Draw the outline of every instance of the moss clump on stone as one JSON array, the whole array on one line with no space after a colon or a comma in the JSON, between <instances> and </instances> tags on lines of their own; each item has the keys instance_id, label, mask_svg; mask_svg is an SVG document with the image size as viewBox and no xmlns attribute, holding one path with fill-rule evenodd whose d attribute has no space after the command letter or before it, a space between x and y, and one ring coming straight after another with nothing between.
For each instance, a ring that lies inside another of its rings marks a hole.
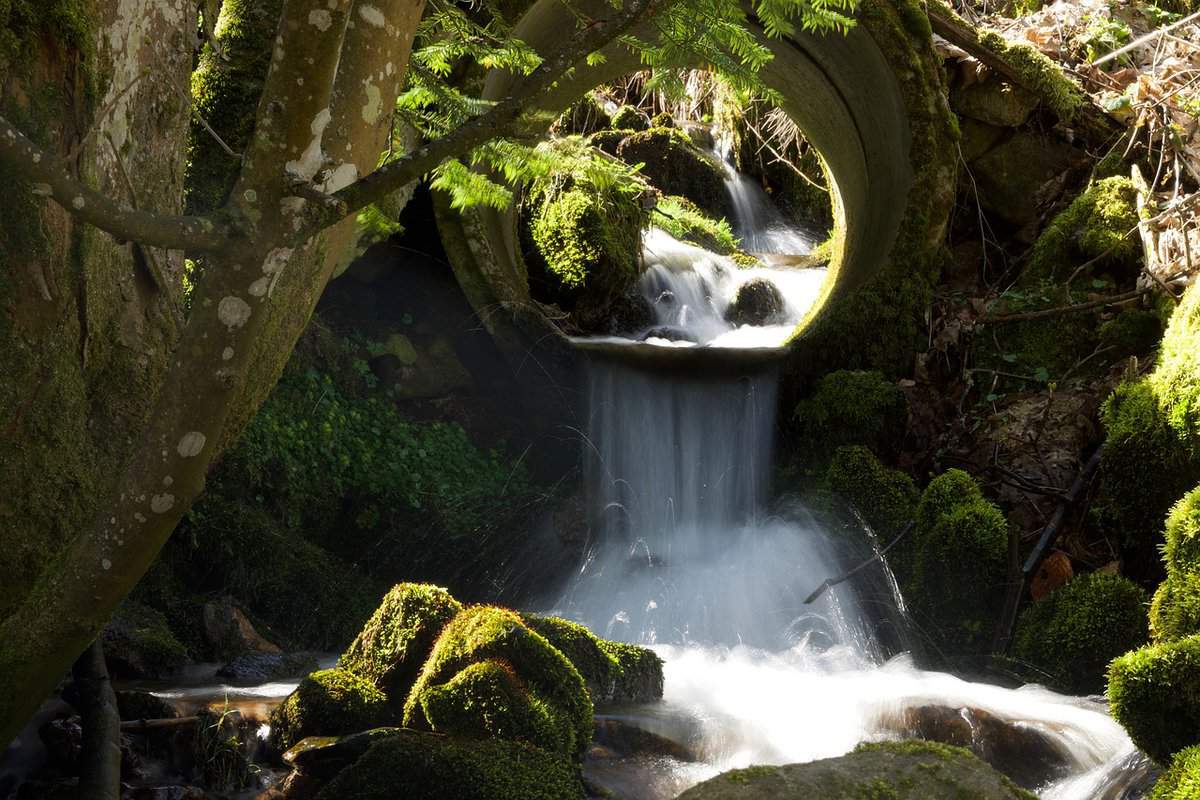
<instances>
[{"instance_id":1,"label":"moss clump on stone","mask_svg":"<svg viewBox=\"0 0 1200 800\"><path fill-rule=\"evenodd\" d=\"M664 230L678 240L691 243L719 254L748 257L740 248L741 242L733 233L729 223L724 219L714 219L706 214L696 204L684 197L675 195L662 198L658 202L651 220L653 225Z\"/></svg>"},{"instance_id":2,"label":"moss clump on stone","mask_svg":"<svg viewBox=\"0 0 1200 800\"><path fill-rule=\"evenodd\" d=\"M911 580L908 592L916 619L938 642L947 656L982 653L987 649L1001 603L1007 570L1008 525L1000 510L984 498L976 482L962 470L950 470L931 481L918 505Z\"/></svg>"},{"instance_id":3,"label":"moss clump on stone","mask_svg":"<svg viewBox=\"0 0 1200 800\"><path fill-rule=\"evenodd\" d=\"M1163 554L1168 576L1155 593L1150 610L1150 628L1155 641L1169 641L1200 633L1200 485L1176 503L1167 518Z\"/></svg>"},{"instance_id":4,"label":"moss clump on stone","mask_svg":"<svg viewBox=\"0 0 1200 800\"><path fill-rule=\"evenodd\" d=\"M839 447L857 444L866 445L876 452L886 454L895 452L903 438L907 421L907 402L900 388L879 372L841 370L822 376L811 395L796 404L793 415L798 425L798 436L817 462L825 462Z\"/></svg>"},{"instance_id":5,"label":"moss clump on stone","mask_svg":"<svg viewBox=\"0 0 1200 800\"><path fill-rule=\"evenodd\" d=\"M1094 572L1075 577L1043 600L1028 607L1018 621L1014 642L1014 654L1043 672L1055 687L1073 693L1097 693L1103 691L1107 665L1114 658L1146 643L1148 633L1145 608L1147 598L1145 592L1133 582L1118 575Z\"/></svg>"},{"instance_id":6,"label":"moss clump on stone","mask_svg":"<svg viewBox=\"0 0 1200 800\"><path fill-rule=\"evenodd\" d=\"M725 189L723 168L716 160L695 146L686 133L678 129L657 127L630 134L622 140L617 149L617 156L630 165L642 164L641 173L657 188L665 194L685 197L709 215L718 218L730 216L728 195Z\"/></svg>"},{"instance_id":7,"label":"moss clump on stone","mask_svg":"<svg viewBox=\"0 0 1200 800\"><path fill-rule=\"evenodd\" d=\"M302 680L298 686L270 716L270 743L282 753L304 738L311 736L334 736L354 733L388 724L394 717L388 706L387 697L367 680L342 668L314 672Z\"/></svg>"},{"instance_id":8,"label":"moss clump on stone","mask_svg":"<svg viewBox=\"0 0 1200 800\"><path fill-rule=\"evenodd\" d=\"M573 104L556 120L551 129L555 135L586 135L598 132L608 128L611 124L611 119L601 104L594 95L589 92Z\"/></svg>"},{"instance_id":9,"label":"moss clump on stone","mask_svg":"<svg viewBox=\"0 0 1200 800\"><path fill-rule=\"evenodd\" d=\"M569 759L523 743L499 739L467 740L410 730L399 730L377 742L355 763L341 771L317 796L317 800L394 800L401 786L404 800L498 800L511 798L525 800L582 800L583 788L575 767Z\"/></svg>"},{"instance_id":10,"label":"moss clump on stone","mask_svg":"<svg viewBox=\"0 0 1200 800\"><path fill-rule=\"evenodd\" d=\"M164 677L178 670L188 659L188 651L172 632L164 615L156 610L131 600L126 600L117 610L102 635L106 659L112 672L119 677Z\"/></svg>"},{"instance_id":11,"label":"moss clump on stone","mask_svg":"<svg viewBox=\"0 0 1200 800\"><path fill-rule=\"evenodd\" d=\"M583 625L559 618L532 614L521 614L523 622L566 656L579 672L594 703L649 702L661 699L663 690L663 662L653 651L636 645L607 641L595 636Z\"/></svg>"},{"instance_id":12,"label":"moss clump on stone","mask_svg":"<svg viewBox=\"0 0 1200 800\"><path fill-rule=\"evenodd\" d=\"M1167 770L1154 785L1150 800L1194 800L1200 796L1200 745L1185 748L1174 755Z\"/></svg>"},{"instance_id":13,"label":"moss clump on stone","mask_svg":"<svg viewBox=\"0 0 1200 800\"><path fill-rule=\"evenodd\" d=\"M1140 248L1135 235L1138 223L1136 208L1136 190L1128 177L1112 177L1095 182L1082 193L1044 229L1036 241L1025 272L1037 279L1061 280L1072 274L1079 265L1091 261L1107 267L1120 266L1129 267L1135 264L1140 255Z\"/></svg>"},{"instance_id":14,"label":"moss clump on stone","mask_svg":"<svg viewBox=\"0 0 1200 800\"><path fill-rule=\"evenodd\" d=\"M1200 741L1200 635L1193 635L1176 641L1150 645L1118 657L1109 667L1108 693L1110 712L1125 729L1136 746L1159 763L1167 764L1173 754Z\"/></svg>"},{"instance_id":15,"label":"moss clump on stone","mask_svg":"<svg viewBox=\"0 0 1200 800\"><path fill-rule=\"evenodd\" d=\"M1102 324L1098 332L1100 346L1110 348L1114 357L1124 357L1146 353L1156 346L1161 338L1163 331L1162 321L1159 315L1153 311L1138 309L1131 309L1122 312L1116 317Z\"/></svg>"},{"instance_id":16,"label":"moss clump on stone","mask_svg":"<svg viewBox=\"0 0 1200 800\"><path fill-rule=\"evenodd\" d=\"M392 588L339 660L339 666L364 678L386 694L395 707L400 708L442 630L463 607L444 589L426 584L402 583Z\"/></svg>"},{"instance_id":17,"label":"moss clump on stone","mask_svg":"<svg viewBox=\"0 0 1200 800\"><path fill-rule=\"evenodd\" d=\"M476 663L492 660L506 663L529 694L530 702L544 705L557 743L556 752L580 758L591 737L593 706L580 673L564 655L543 637L526 626L516 613L496 607L477 606L465 609L443 630L408 697L404 710L404 726L422 729L433 727L423 708L429 693L454 680L457 675Z\"/></svg>"},{"instance_id":18,"label":"moss clump on stone","mask_svg":"<svg viewBox=\"0 0 1200 800\"><path fill-rule=\"evenodd\" d=\"M856 445L838 448L827 472L827 479L831 489L858 510L881 537L890 537L899 534L914 517L919 497L919 493L911 477L902 471L884 466L867 447Z\"/></svg>"},{"instance_id":19,"label":"moss clump on stone","mask_svg":"<svg viewBox=\"0 0 1200 800\"><path fill-rule=\"evenodd\" d=\"M614 130L643 131L649 127L645 115L635 107L626 105L619 108L613 115L611 119L611 125Z\"/></svg>"},{"instance_id":20,"label":"moss clump on stone","mask_svg":"<svg viewBox=\"0 0 1200 800\"><path fill-rule=\"evenodd\" d=\"M670 128L675 127L675 120L669 112L664 111L652 117L650 123L651 127L664 128Z\"/></svg>"}]
</instances>

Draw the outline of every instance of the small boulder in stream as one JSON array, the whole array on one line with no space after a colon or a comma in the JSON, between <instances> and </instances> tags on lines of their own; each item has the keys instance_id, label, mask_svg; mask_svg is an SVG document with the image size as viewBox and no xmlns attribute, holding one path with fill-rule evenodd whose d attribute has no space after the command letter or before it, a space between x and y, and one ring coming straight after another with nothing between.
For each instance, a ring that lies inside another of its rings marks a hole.
<instances>
[{"instance_id":1,"label":"small boulder in stream","mask_svg":"<svg viewBox=\"0 0 1200 800\"><path fill-rule=\"evenodd\" d=\"M774 284L764 278L757 278L747 282L741 286L726 313L726 320L735 325L753 325L758 326L769 324L782 316L784 309L784 302L781 292Z\"/></svg>"},{"instance_id":2,"label":"small boulder in stream","mask_svg":"<svg viewBox=\"0 0 1200 800\"><path fill-rule=\"evenodd\" d=\"M311 653L245 653L220 668L217 672L217 676L241 683L262 683L305 675L317 668L318 664L317 660Z\"/></svg>"}]
</instances>

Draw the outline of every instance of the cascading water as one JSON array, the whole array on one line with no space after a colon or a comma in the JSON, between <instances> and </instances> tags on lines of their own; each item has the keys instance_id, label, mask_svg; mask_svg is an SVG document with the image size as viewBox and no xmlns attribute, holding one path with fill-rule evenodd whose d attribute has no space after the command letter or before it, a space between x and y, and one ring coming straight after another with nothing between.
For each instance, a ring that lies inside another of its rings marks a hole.
<instances>
[{"instance_id":1,"label":"cascading water","mask_svg":"<svg viewBox=\"0 0 1200 800\"><path fill-rule=\"evenodd\" d=\"M749 177L737 171L733 161L731 139L717 137L713 154L721 164L725 173L725 188L733 205L734 217L732 221L735 234L741 239L743 249L751 253L793 255L808 253L819 238L815 232L805 231L788 222L774 205L760 185Z\"/></svg>"},{"instance_id":2,"label":"cascading water","mask_svg":"<svg viewBox=\"0 0 1200 800\"><path fill-rule=\"evenodd\" d=\"M628 800L663 800L723 770L758 763L793 763L843 754L862 741L906 735L905 714L933 707L994 720L1032 734L1057 756L1056 770L1025 776L1026 783L1051 800L1136 797L1146 763L1099 701L1056 694L1039 687L1005 689L917 669L906 655L886 659L849 583L841 584L806 606L803 599L826 578L843 572L821 526L801 509L771 517L764 512L776 400L776 376L770 364L748 368L729 378L709 377L708 359L717 349L778 347L814 299L819 282L768 269L756 275L777 287L788 310L770 325L731 326L726 320L728 302L745 279L717 257L652 232L647 238L644 293L653 303L669 293L671 303L656 308L658 326L675 325L699 348L671 373L623 358L621 347L600 351L588 367L587 481L595 537L584 564L554 611L578 619L602 636L654 646L666 662L664 702L621 712L624 719L688 743L700 760L690 763L661 758L594 764L596 776ZM663 346L674 343L651 335L646 341Z\"/></svg>"}]
</instances>

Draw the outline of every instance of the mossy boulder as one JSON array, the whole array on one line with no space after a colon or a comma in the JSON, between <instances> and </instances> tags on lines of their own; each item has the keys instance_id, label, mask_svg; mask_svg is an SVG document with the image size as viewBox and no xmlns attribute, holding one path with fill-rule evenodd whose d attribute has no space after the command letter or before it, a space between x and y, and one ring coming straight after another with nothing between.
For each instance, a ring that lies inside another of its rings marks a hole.
<instances>
[{"instance_id":1,"label":"mossy boulder","mask_svg":"<svg viewBox=\"0 0 1200 800\"><path fill-rule=\"evenodd\" d=\"M917 740L863 744L846 756L787 766L756 766L727 772L685 791L677 800L810 800L930 800L934 798L970 798L974 800L1034 800L1035 796L1019 787L964 748Z\"/></svg>"},{"instance_id":2,"label":"mossy boulder","mask_svg":"<svg viewBox=\"0 0 1200 800\"><path fill-rule=\"evenodd\" d=\"M730 217L729 197L725 189L723 168L715 159L694 146L686 133L674 128L651 128L633 134L623 139L617 147L617 156L629 164L643 164L641 171L663 194L685 196L706 213L716 218Z\"/></svg>"},{"instance_id":3,"label":"mossy boulder","mask_svg":"<svg viewBox=\"0 0 1200 800\"><path fill-rule=\"evenodd\" d=\"M614 130L643 131L650 127L647 118L637 107L626 105L619 108L612 116L611 125Z\"/></svg>"},{"instance_id":4,"label":"mossy boulder","mask_svg":"<svg viewBox=\"0 0 1200 800\"><path fill-rule=\"evenodd\" d=\"M830 489L855 508L881 537L891 537L899 534L914 517L920 495L911 477L902 471L884 466L869 448L861 445L853 445L840 448L836 451L826 474Z\"/></svg>"},{"instance_id":5,"label":"mossy boulder","mask_svg":"<svg viewBox=\"0 0 1200 800\"><path fill-rule=\"evenodd\" d=\"M394 707L400 709L443 628L461 611L462 607L445 589L427 584L401 583L393 587L340 658L339 667L362 678L387 695Z\"/></svg>"},{"instance_id":6,"label":"mossy boulder","mask_svg":"<svg viewBox=\"0 0 1200 800\"><path fill-rule=\"evenodd\" d=\"M972 162L972 172L981 206L996 217L1017 228L1036 224L1041 212L1031 199L1046 195L1044 188L1071 167L1080 168L1087 163L1086 155L1081 151L1047 134L1022 130Z\"/></svg>"},{"instance_id":7,"label":"mossy boulder","mask_svg":"<svg viewBox=\"0 0 1200 800\"><path fill-rule=\"evenodd\" d=\"M587 135L609 128L612 121L602 105L593 94L588 93L578 100L559 117L552 126L551 132L556 135Z\"/></svg>"},{"instance_id":8,"label":"mossy boulder","mask_svg":"<svg viewBox=\"0 0 1200 800\"><path fill-rule=\"evenodd\" d=\"M930 482L918 506L911 577L907 591L916 620L939 644L941 650L946 656L976 655L987 651L1003 596L1007 573L1008 523L998 508L983 497L978 484L962 470L950 470Z\"/></svg>"},{"instance_id":9,"label":"mossy boulder","mask_svg":"<svg viewBox=\"0 0 1200 800\"><path fill-rule=\"evenodd\" d=\"M1026 275L1047 280L1065 280L1082 264L1094 261L1093 273L1100 268L1117 269L1124 274L1135 267L1140 254L1140 247L1136 234L1138 219L1136 208L1136 192L1130 179L1125 177L1112 177L1095 182L1084 191L1042 231L1035 244L1026 268Z\"/></svg>"},{"instance_id":10,"label":"mossy boulder","mask_svg":"<svg viewBox=\"0 0 1200 800\"><path fill-rule=\"evenodd\" d=\"M1107 666L1111 660L1146 643L1148 633L1146 617L1146 593L1135 583L1118 575L1095 572L1075 577L1040 602L1034 603L1023 612L1016 627L1013 651L1016 657L1036 667L1056 688L1073 693L1099 693L1104 689Z\"/></svg>"},{"instance_id":11,"label":"mossy boulder","mask_svg":"<svg viewBox=\"0 0 1200 800\"><path fill-rule=\"evenodd\" d=\"M661 198L656 205L651 220L653 225L664 230L678 240L690 243L719 254L732 256L742 264L755 261L740 249L740 240L735 237L727 221L710 217L692 201L684 197L674 195Z\"/></svg>"},{"instance_id":12,"label":"mossy boulder","mask_svg":"<svg viewBox=\"0 0 1200 800\"><path fill-rule=\"evenodd\" d=\"M1175 641L1150 645L1120 656L1109 667L1108 695L1110 712L1125 729L1136 746L1159 763L1167 764L1174 753L1200 742L1200 635L1194 635Z\"/></svg>"},{"instance_id":13,"label":"mossy boulder","mask_svg":"<svg viewBox=\"0 0 1200 800\"><path fill-rule=\"evenodd\" d=\"M1200 485L1176 503L1167 519L1163 554L1168 576L1155 593L1150 611L1150 627L1155 641L1169 641L1200 632Z\"/></svg>"},{"instance_id":14,"label":"mossy boulder","mask_svg":"<svg viewBox=\"0 0 1200 800\"><path fill-rule=\"evenodd\" d=\"M293 692L270 714L270 744L282 753L308 736L335 736L353 733L386 725L394 719L394 715L389 708L386 695L367 680L344 669L336 668L315 672L304 678Z\"/></svg>"},{"instance_id":15,"label":"mossy boulder","mask_svg":"<svg viewBox=\"0 0 1200 800\"><path fill-rule=\"evenodd\" d=\"M1166 522L1163 555L1168 571L1172 573L1180 572L1200 573L1200 485L1189 492L1173 506Z\"/></svg>"},{"instance_id":16,"label":"mossy boulder","mask_svg":"<svg viewBox=\"0 0 1200 800\"><path fill-rule=\"evenodd\" d=\"M500 693L524 689L527 707L544 709L547 728L557 753L576 758L581 756L591 737L593 707L582 677L565 655L524 624L517 613L496 607L476 606L461 611L441 633L405 703L403 722L406 727L437 730L436 719L430 719L426 712L427 703L447 700L443 686L454 684L459 701L493 705ZM468 680L457 677L475 664L487 661L501 662L510 668L517 682L502 685L494 670L486 682L478 671ZM467 689L478 688L482 694L470 700ZM485 715L477 714L474 718L481 727L488 721ZM500 735L500 729L494 729L491 735Z\"/></svg>"},{"instance_id":17,"label":"mossy boulder","mask_svg":"<svg viewBox=\"0 0 1200 800\"><path fill-rule=\"evenodd\" d=\"M499 739L467 740L412 730L399 730L376 742L354 763L343 770L321 790L316 800L392 800L400 795L409 800L582 800L583 788L575 766L569 758L542 750L526 743Z\"/></svg>"},{"instance_id":18,"label":"mossy boulder","mask_svg":"<svg viewBox=\"0 0 1200 800\"><path fill-rule=\"evenodd\" d=\"M160 678L174 673L188 661L188 650L173 634L164 615L156 610L132 600L126 600L118 609L101 635L108 669L115 678Z\"/></svg>"},{"instance_id":19,"label":"mossy boulder","mask_svg":"<svg viewBox=\"0 0 1200 800\"><path fill-rule=\"evenodd\" d=\"M653 116L650 121L651 127L662 128L670 128L675 127L675 120L669 112L663 111Z\"/></svg>"},{"instance_id":20,"label":"mossy boulder","mask_svg":"<svg viewBox=\"0 0 1200 800\"><path fill-rule=\"evenodd\" d=\"M1099 345L1111 349L1114 357L1124 357L1143 354L1154 348L1162 337L1163 323L1159 314L1153 311L1140 309L1127 309L1114 318L1103 323L1098 330Z\"/></svg>"},{"instance_id":21,"label":"mossy boulder","mask_svg":"<svg viewBox=\"0 0 1200 800\"><path fill-rule=\"evenodd\" d=\"M582 625L561 618L522 613L521 618L527 626L539 634L566 656L579 672L594 703L640 703L661 700L663 692L663 662L654 652L644 647L600 639Z\"/></svg>"},{"instance_id":22,"label":"mossy boulder","mask_svg":"<svg viewBox=\"0 0 1200 800\"><path fill-rule=\"evenodd\" d=\"M887 456L897 451L905 434L908 412L907 401L899 387L878 371L838 370L822 377L811 394L796 405L793 415L798 427L798 438L817 463L825 463L839 447L850 445L865 445L877 453Z\"/></svg>"},{"instance_id":23,"label":"mossy boulder","mask_svg":"<svg viewBox=\"0 0 1200 800\"><path fill-rule=\"evenodd\" d=\"M1200 745L1185 748L1174 755L1167 770L1154 785L1150 800L1194 800L1200 796Z\"/></svg>"},{"instance_id":24,"label":"mossy boulder","mask_svg":"<svg viewBox=\"0 0 1200 800\"><path fill-rule=\"evenodd\" d=\"M771 281L763 278L755 278L741 285L726 312L726 320L736 326L746 325L761 326L779 322L785 310L785 302L781 292Z\"/></svg>"}]
</instances>

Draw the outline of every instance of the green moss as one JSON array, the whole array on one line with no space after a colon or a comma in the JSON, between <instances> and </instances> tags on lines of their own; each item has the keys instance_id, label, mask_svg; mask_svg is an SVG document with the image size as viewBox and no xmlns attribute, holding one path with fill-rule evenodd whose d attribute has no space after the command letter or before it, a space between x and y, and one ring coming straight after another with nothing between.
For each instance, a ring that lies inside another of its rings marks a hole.
<instances>
[{"instance_id":1,"label":"green moss","mask_svg":"<svg viewBox=\"0 0 1200 800\"><path fill-rule=\"evenodd\" d=\"M422 712L432 729L440 733L471 738L498 738L524 741L551 752L558 750L562 741L554 710L534 692L530 691L517 677L511 666L501 661L489 660L472 664L459 672L446 683L426 689L420 696Z\"/></svg>"},{"instance_id":2,"label":"green moss","mask_svg":"<svg viewBox=\"0 0 1200 800\"><path fill-rule=\"evenodd\" d=\"M1200 632L1200 574L1188 572L1171 574L1160 584L1153 597L1149 613L1149 626L1151 635L1156 642L1177 640Z\"/></svg>"},{"instance_id":3,"label":"green moss","mask_svg":"<svg viewBox=\"0 0 1200 800\"><path fill-rule=\"evenodd\" d=\"M811 395L797 403L793 413L799 429L798 438L811 453L814 461L822 463L829 459L839 447L856 444L866 445L876 452L891 453L897 450L905 432L907 421L907 402L900 388L879 372L841 370L822 376Z\"/></svg>"},{"instance_id":4,"label":"green moss","mask_svg":"<svg viewBox=\"0 0 1200 800\"><path fill-rule=\"evenodd\" d=\"M641 164L641 173L665 195L681 196L686 198L710 216L720 218L729 216L729 199L725 189L723 168L716 160L695 146L685 132L674 128L654 127L626 136L617 147L617 155L629 165Z\"/></svg>"},{"instance_id":5,"label":"green moss","mask_svg":"<svg viewBox=\"0 0 1200 800\"><path fill-rule=\"evenodd\" d=\"M1169 572L1191 573L1200 574L1200 485L1192 490L1175 504L1167 518L1165 531L1164 558Z\"/></svg>"},{"instance_id":6,"label":"green moss","mask_svg":"<svg viewBox=\"0 0 1200 800\"><path fill-rule=\"evenodd\" d=\"M1120 358L1147 353L1157 345L1163 333L1163 326L1161 318L1156 312L1142 309L1130 309L1122 312L1116 317L1102 324L1099 329L1098 335L1100 346L1110 349L1112 358Z\"/></svg>"},{"instance_id":7,"label":"green moss","mask_svg":"<svg viewBox=\"0 0 1200 800\"><path fill-rule=\"evenodd\" d=\"M1185 748L1174 755L1171 760L1169 768L1155 784L1149 800L1194 800L1200 796L1200 745Z\"/></svg>"},{"instance_id":8,"label":"green moss","mask_svg":"<svg viewBox=\"0 0 1200 800\"><path fill-rule=\"evenodd\" d=\"M827 476L830 488L859 511L880 537L887 539L900 533L915 516L919 495L912 478L902 471L885 467L867 447L856 445L839 448L831 461Z\"/></svg>"},{"instance_id":9,"label":"green moss","mask_svg":"<svg viewBox=\"0 0 1200 800\"><path fill-rule=\"evenodd\" d=\"M566 656L579 672L594 703L651 702L661 699L663 690L663 662L652 650L635 645L608 641L598 638L582 625L561 618L522 613L523 622Z\"/></svg>"},{"instance_id":10,"label":"green moss","mask_svg":"<svg viewBox=\"0 0 1200 800\"><path fill-rule=\"evenodd\" d=\"M1200 636L1191 636L1175 641L1147 646L1119 657L1109 667L1108 695L1110 712L1125 729L1136 746L1152 758L1163 764L1168 763L1173 754L1200 741Z\"/></svg>"},{"instance_id":11,"label":"green moss","mask_svg":"<svg viewBox=\"0 0 1200 800\"><path fill-rule=\"evenodd\" d=\"M557 753L580 757L591 738L592 720L592 704L581 676L568 659L541 636L525 626L517 613L494 607L477 606L461 611L442 632L408 697L404 711L404 726L426 729L431 726L423 707L427 693L453 680L459 673L478 662L495 660L507 663L532 696L547 706L554 729Z\"/></svg>"},{"instance_id":12,"label":"green moss","mask_svg":"<svg viewBox=\"0 0 1200 800\"><path fill-rule=\"evenodd\" d=\"M339 667L366 679L386 694L395 707L402 707L411 687L431 650L438 635L462 607L445 589L425 584L401 583L392 588L339 660Z\"/></svg>"},{"instance_id":13,"label":"green moss","mask_svg":"<svg viewBox=\"0 0 1200 800\"><path fill-rule=\"evenodd\" d=\"M570 135L575 134L586 135L602 131L610 126L611 120L601 104L592 93L588 93L578 100L559 117L551 128L552 132L557 135Z\"/></svg>"},{"instance_id":14,"label":"green moss","mask_svg":"<svg viewBox=\"0 0 1200 800\"><path fill-rule=\"evenodd\" d=\"M627 105L619 108L613 115L611 121L612 128L615 130L621 130L642 131L647 129L648 125L645 117L640 110L632 106Z\"/></svg>"},{"instance_id":15,"label":"green moss","mask_svg":"<svg viewBox=\"0 0 1200 800\"><path fill-rule=\"evenodd\" d=\"M582 800L583 788L574 766L569 759L549 753L527 744L500 739L464 740L410 730L402 730L376 743L355 763L338 774L318 795L317 800L393 800L397 795L397 787L403 787L404 800L497 800L513 798L524 800Z\"/></svg>"},{"instance_id":16,"label":"green moss","mask_svg":"<svg viewBox=\"0 0 1200 800\"><path fill-rule=\"evenodd\" d=\"M720 254L747 257L740 248L741 242L733 233L729 223L724 219L714 219L705 214L699 207L685 197L677 196L667 196L658 201L652 221L655 226L664 230L680 241L688 242Z\"/></svg>"},{"instance_id":17,"label":"green moss","mask_svg":"<svg viewBox=\"0 0 1200 800\"><path fill-rule=\"evenodd\" d=\"M1135 265L1140 255L1140 247L1135 235L1138 223L1136 208L1136 190L1128 177L1112 177L1095 182L1083 192L1042 231L1033 248L1022 281L1027 284L1032 280L1061 280L1071 275L1081 263L1096 261L1093 272L1099 267L1123 266L1126 271Z\"/></svg>"},{"instance_id":18,"label":"green moss","mask_svg":"<svg viewBox=\"0 0 1200 800\"><path fill-rule=\"evenodd\" d=\"M588 143L600 150L610 155L616 156L620 143L626 138L636 131L627 129L600 130L588 137Z\"/></svg>"},{"instance_id":19,"label":"green moss","mask_svg":"<svg viewBox=\"0 0 1200 800\"><path fill-rule=\"evenodd\" d=\"M368 681L341 668L314 672L302 680L298 686L270 715L270 743L282 753L308 736L334 736L355 733L388 724L393 718L385 695Z\"/></svg>"},{"instance_id":20,"label":"green moss","mask_svg":"<svg viewBox=\"0 0 1200 800\"><path fill-rule=\"evenodd\" d=\"M1146 593L1130 580L1117 575L1102 573L1089 573L1074 578L1041 601L1031 605L1022 613L1016 628L1013 649L1015 657L1031 664L1047 675L1054 686L1065 691L1090 694L1103 691L1107 665L1114 658L1147 642Z\"/></svg>"},{"instance_id":21,"label":"green moss","mask_svg":"<svg viewBox=\"0 0 1200 800\"><path fill-rule=\"evenodd\" d=\"M651 127L662 128L670 128L675 127L675 120L669 112L663 111L651 118L650 123Z\"/></svg>"},{"instance_id":22,"label":"green moss","mask_svg":"<svg viewBox=\"0 0 1200 800\"><path fill-rule=\"evenodd\" d=\"M940 645L945 655L976 654L985 651L992 635L1007 575L1008 525L1000 510L983 498L978 486L970 476L960 470L951 470L931 481L918 505L911 582L908 593L916 620Z\"/></svg>"},{"instance_id":23,"label":"green moss","mask_svg":"<svg viewBox=\"0 0 1200 800\"><path fill-rule=\"evenodd\" d=\"M164 615L157 611L133 600L126 600L118 608L103 635L106 658L115 674L120 677L163 677L174 673L187 662L188 651L172 632Z\"/></svg>"}]
</instances>

